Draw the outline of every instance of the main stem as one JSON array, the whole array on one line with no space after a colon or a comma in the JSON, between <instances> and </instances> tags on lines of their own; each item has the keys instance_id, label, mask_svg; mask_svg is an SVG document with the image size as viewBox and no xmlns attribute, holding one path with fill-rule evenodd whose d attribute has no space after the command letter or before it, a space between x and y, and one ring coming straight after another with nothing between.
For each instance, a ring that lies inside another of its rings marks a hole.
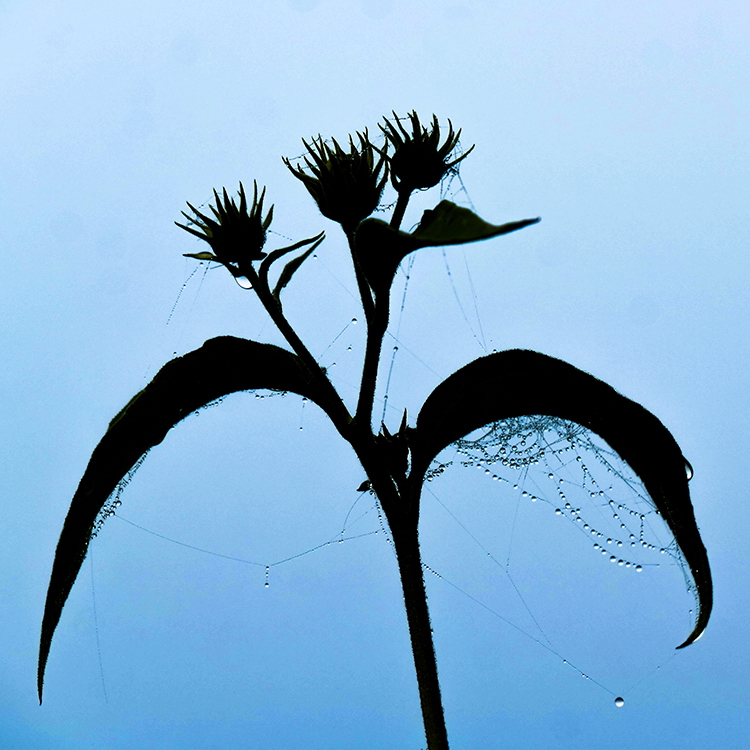
<instances>
[{"instance_id":1,"label":"main stem","mask_svg":"<svg viewBox=\"0 0 750 750\"><path fill-rule=\"evenodd\" d=\"M403 529L403 524L389 522L397 557L402 585L413 654L417 677L423 719L428 750L448 750L449 746L442 702L433 640L416 525L408 524Z\"/></svg>"}]
</instances>

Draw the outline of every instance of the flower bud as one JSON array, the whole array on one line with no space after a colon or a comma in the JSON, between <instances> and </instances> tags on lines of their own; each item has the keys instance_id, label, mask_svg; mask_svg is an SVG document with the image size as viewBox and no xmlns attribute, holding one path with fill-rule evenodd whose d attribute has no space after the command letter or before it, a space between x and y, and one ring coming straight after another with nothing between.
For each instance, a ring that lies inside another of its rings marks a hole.
<instances>
[{"instance_id":1,"label":"flower bud","mask_svg":"<svg viewBox=\"0 0 750 750\"><path fill-rule=\"evenodd\" d=\"M437 185L447 173L473 150L473 146L459 158L448 161L458 142L462 130L454 133L450 119L448 122L449 130L446 142L440 147L440 128L437 118L434 114L430 130L421 125L416 112L411 112L408 116L411 122L412 130L411 134L403 127L397 115L393 112L395 125L385 118L385 125L379 125L388 142L394 147L394 153L389 159L391 178L393 185L399 193L409 193L418 189L426 189Z\"/></svg>"},{"instance_id":2,"label":"flower bud","mask_svg":"<svg viewBox=\"0 0 750 750\"><path fill-rule=\"evenodd\" d=\"M324 216L341 224L345 231L353 231L360 222L374 212L378 205L387 177L384 154L375 164L373 147L365 129L364 134L357 133L360 144L356 147L350 135L349 141L350 147L348 152L344 151L336 140L332 138L333 148L324 142L320 136L309 143L302 141L309 154L310 158L303 158L308 171L299 165L294 166L285 157L284 162L294 176L301 180L313 198Z\"/></svg>"},{"instance_id":3,"label":"flower bud","mask_svg":"<svg viewBox=\"0 0 750 750\"><path fill-rule=\"evenodd\" d=\"M208 206L216 218L212 218L201 213L189 203L187 204L196 217L181 212L192 225L176 224L209 244L213 253L186 254L187 257L194 257L204 260L212 260L223 264L236 277L245 275L250 262L263 259L266 254L262 250L266 240L266 232L272 220L273 206L269 209L266 218L262 217L265 187L258 198L257 185L254 181L254 191L252 204L249 210L242 182L239 191L240 202L239 206L228 195L226 189L223 189L223 200L214 189L216 206Z\"/></svg>"}]
</instances>

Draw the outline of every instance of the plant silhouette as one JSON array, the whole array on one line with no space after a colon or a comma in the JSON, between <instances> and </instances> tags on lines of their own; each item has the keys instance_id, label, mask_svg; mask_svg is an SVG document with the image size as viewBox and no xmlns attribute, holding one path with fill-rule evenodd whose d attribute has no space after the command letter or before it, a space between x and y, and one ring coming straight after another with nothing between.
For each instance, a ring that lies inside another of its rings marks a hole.
<instances>
[{"instance_id":1,"label":"plant silhouette","mask_svg":"<svg viewBox=\"0 0 750 750\"><path fill-rule=\"evenodd\" d=\"M376 495L390 529L402 585L428 748L438 750L448 745L420 553L418 530L422 485L434 459L446 447L477 429L505 420L541 414L576 423L601 436L637 474L672 533L691 572L699 600L695 627L678 649L688 645L704 632L712 606L712 584L706 551L700 537L689 495L685 458L669 431L656 417L603 382L565 362L533 351L509 350L481 357L449 376L428 397L412 426L404 413L399 429L392 434L383 423L375 433L372 427L372 411L383 338L388 327L391 285L401 260L420 248L470 243L497 237L537 223L537 218L496 225L485 222L471 211L444 200L424 213L414 232L401 231L400 226L412 193L438 185L467 154L454 156L460 133L450 123L443 143L437 117L426 127L414 112L402 120L395 115L378 126L384 137L382 148L374 146L366 130L349 138L348 147L316 137L310 141L302 164L283 161L314 199L321 213L341 226L348 242L368 332L356 410L351 414L331 382L287 320L281 295L299 268L325 238L322 233L270 252L264 250L274 207L264 213L265 193L254 182L252 202L240 183L239 201L214 191L215 204L206 215L191 206L184 229L205 241L211 250L187 256L223 265L242 287L253 290L288 344L290 349L229 336L210 339L198 349L168 362L147 385L117 414L95 450L72 501L56 550L41 629L38 688L41 703L44 675L52 638L93 536L112 509L111 498L149 449L163 440L170 429L191 413L231 393L261 389L296 393L318 404L356 453L367 475L366 487ZM389 223L372 217L389 177L398 197Z\"/></svg>"}]
</instances>

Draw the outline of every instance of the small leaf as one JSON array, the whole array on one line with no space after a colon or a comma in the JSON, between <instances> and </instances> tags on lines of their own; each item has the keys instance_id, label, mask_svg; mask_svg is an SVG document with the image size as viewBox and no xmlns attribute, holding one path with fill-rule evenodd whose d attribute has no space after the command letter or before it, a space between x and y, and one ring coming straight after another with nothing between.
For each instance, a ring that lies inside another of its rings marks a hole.
<instances>
[{"instance_id":1,"label":"small leaf","mask_svg":"<svg viewBox=\"0 0 750 750\"><path fill-rule=\"evenodd\" d=\"M307 258L313 253L320 241L304 253L286 264L273 290L273 295L279 302L279 296L282 289L290 282L293 275Z\"/></svg>"},{"instance_id":2,"label":"small leaf","mask_svg":"<svg viewBox=\"0 0 750 750\"><path fill-rule=\"evenodd\" d=\"M486 222L468 209L456 205L448 201L441 201L434 210L425 211L418 227L410 236L418 242L419 247L470 243L509 233L539 222L540 218L523 220L502 225L493 225Z\"/></svg>"},{"instance_id":3,"label":"small leaf","mask_svg":"<svg viewBox=\"0 0 750 750\"><path fill-rule=\"evenodd\" d=\"M367 219L360 224L355 234L355 249L358 261L369 284L377 296L388 294L398 266L407 255L415 250L429 246L445 246L475 242L510 233L539 222L539 217L500 225L493 225L484 221L469 210L458 206L448 201L441 201L434 210L426 211L417 229L411 234L394 229L380 219Z\"/></svg>"},{"instance_id":4,"label":"small leaf","mask_svg":"<svg viewBox=\"0 0 750 750\"><path fill-rule=\"evenodd\" d=\"M286 247L280 248L268 254L261 264L259 271L259 275L267 285L267 279L270 268L273 263L285 255L293 251L311 243L315 243L315 249L322 242L325 237L325 232L322 232L311 238L305 239Z\"/></svg>"},{"instance_id":5,"label":"small leaf","mask_svg":"<svg viewBox=\"0 0 750 750\"><path fill-rule=\"evenodd\" d=\"M207 252L202 252L200 253L184 253L183 256L192 258L200 260L204 260L213 261L219 262L215 255L211 253Z\"/></svg>"},{"instance_id":6,"label":"small leaf","mask_svg":"<svg viewBox=\"0 0 750 750\"><path fill-rule=\"evenodd\" d=\"M563 361L533 351L509 350L478 359L451 375L430 394L419 414L416 427L410 438L412 461L411 481L421 484L430 463L445 447L475 430L497 421L521 416L542 415L561 418L582 425L602 437L641 479L655 506L669 527L690 569L697 590L699 610L693 631L679 648L687 646L699 637L707 625L712 607L712 581L707 554L699 533L689 495L686 461L672 435L656 417L637 403L621 395L609 385Z\"/></svg>"},{"instance_id":7,"label":"small leaf","mask_svg":"<svg viewBox=\"0 0 750 750\"><path fill-rule=\"evenodd\" d=\"M210 339L199 349L168 362L147 386L134 397L112 420L107 431L94 451L71 503L56 550L45 606L40 643L38 682L39 697L41 702L44 674L52 638L66 601L84 560L98 514L121 481L149 449L161 442L172 427L193 412L226 395L247 390L268 389L298 393L319 404L323 403L306 370L296 355L277 346L227 336Z\"/></svg>"}]
</instances>

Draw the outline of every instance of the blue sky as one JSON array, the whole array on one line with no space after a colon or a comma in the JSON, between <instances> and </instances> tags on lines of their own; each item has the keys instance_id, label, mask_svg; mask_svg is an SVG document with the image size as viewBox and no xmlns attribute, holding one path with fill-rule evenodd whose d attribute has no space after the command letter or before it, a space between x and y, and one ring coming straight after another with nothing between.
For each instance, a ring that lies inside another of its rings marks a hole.
<instances>
[{"instance_id":1,"label":"blue sky","mask_svg":"<svg viewBox=\"0 0 750 750\"><path fill-rule=\"evenodd\" d=\"M198 243L173 225L186 203L204 204L216 189L259 180L275 205L275 247L326 230L329 238L287 291L289 315L348 401L353 399L363 331L343 241L280 161L303 153L301 137L338 137L413 109L463 128L462 146L477 145L447 195L495 224L540 215L542 222L517 234L462 249L426 249L416 254L402 316L399 295L391 330L399 345L388 392L392 427L457 367L495 348L529 348L559 357L601 378L657 415L671 430L696 471L690 490L714 574L716 609L704 638L674 655L689 630L692 600L675 559L642 554L643 574L610 564L554 513L554 490L526 477L550 502L529 503L508 485L454 464L424 498L424 560L444 577L427 580L449 733L456 748L747 748L746 602L748 597L748 307L748 8L743 2L422 2L303 0L203 3L6 2L0 3L2 272L2 523L0 746L23 748L403 748L424 743L397 569L369 496L355 493L364 473L318 410L292 397L263 399L241 394L181 424L149 456L122 496L123 505L95 541L54 639L42 708L35 695L36 643L54 546L76 485L110 418L170 359L222 333L281 343L258 303L222 270L193 273ZM441 198L435 190L417 199L406 225ZM346 522L349 539L273 566L337 537ZM208 555L184 544L258 564Z\"/></svg>"}]
</instances>

